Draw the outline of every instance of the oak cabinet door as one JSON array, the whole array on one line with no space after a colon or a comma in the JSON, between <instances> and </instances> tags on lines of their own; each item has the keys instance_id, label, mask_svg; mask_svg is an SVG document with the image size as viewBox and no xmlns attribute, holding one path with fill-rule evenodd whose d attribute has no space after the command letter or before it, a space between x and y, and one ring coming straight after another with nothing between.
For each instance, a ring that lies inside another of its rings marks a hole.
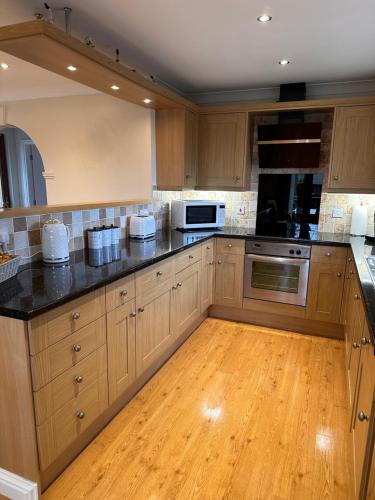
<instances>
[{"instance_id":1,"label":"oak cabinet door","mask_svg":"<svg viewBox=\"0 0 375 500\"><path fill-rule=\"evenodd\" d=\"M307 306L307 318L322 321L336 323L340 323L340 313L343 291L345 268L345 263L341 264L336 264L320 262L312 262L310 266Z\"/></svg>"},{"instance_id":2,"label":"oak cabinet door","mask_svg":"<svg viewBox=\"0 0 375 500\"><path fill-rule=\"evenodd\" d=\"M199 121L198 174L198 187L211 188L219 188L242 189L246 187L247 174L246 169L250 153L248 141L248 113L230 113L228 114L215 114L201 115Z\"/></svg>"},{"instance_id":3,"label":"oak cabinet door","mask_svg":"<svg viewBox=\"0 0 375 500\"><path fill-rule=\"evenodd\" d=\"M176 284L173 291L173 302L172 306L173 316L173 336L176 338L180 337L194 322L200 316L201 296L201 263L199 262L176 274Z\"/></svg>"},{"instance_id":4,"label":"oak cabinet door","mask_svg":"<svg viewBox=\"0 0 375 500\"><path fill-rule=\"evenodd\" d=\"M335 113L332 150L331 166L329 176L329 189L333 191L342 191L349 190L352 192L363 192L368 193L375 192L375 105L366 106L337 107Z\"/></svg>"},{"instance_id":5,"label":"oak cabinet door","mask_svg":"<svg viewBox=\"0 0 375 500\"><path fill-rule=\"evenodd\" d=\"M137 318L136 341L136 377L140 376L145 370L158 360L171 344L172 340L171 317L171 308L172 292L171 287L167 286L162 289L157 297L144 304L137 304Z\"/></svg>"},{"instance_id":6,"label":"oak cabinet door","mask_svg":"<svg viewBox=\"0 0 375 500\"><path fill-rule=\"evenodd\" d=\"M202 254L201 291L201 311L202 313L208 309L213 303L214 285L214 264L215 266L214 257L214 241L209 241L202 244Z\"/></svg>"},{"instance_id":7,"label":"oak cabinet door","mask_svg":"<svg viewBox=\"0 0 375 500\"><path fill-rule=\"evenodd\" d=\"M243 297L243 285L244 263L244 255L228 254L218 254L216 259L215 274L215 298L214 303L218 305L237 307L242 307Z\"/></svg>"},{"instance_id":8,"label":"oak cabinet door","mask_svg":"<svg viewBox=\"0 0 375 500\"><path fill-rule=\"evenodd\" d=\"M109 397L110 403L113 403L130 385L135 379L135 328L136 324L135 311L135 301L132 300L117 308L107 314L107 329L108 359Z\"/></svg>"}]
</instances>

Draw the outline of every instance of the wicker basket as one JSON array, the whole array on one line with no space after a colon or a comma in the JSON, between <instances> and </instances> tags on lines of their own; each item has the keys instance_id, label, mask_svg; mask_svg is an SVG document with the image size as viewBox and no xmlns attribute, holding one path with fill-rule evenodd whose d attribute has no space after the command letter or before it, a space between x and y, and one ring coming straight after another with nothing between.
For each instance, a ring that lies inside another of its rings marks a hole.
<instances>
[{"instance_id":1,"label":"wicker basket","mask_svg":"<svg viewBox=\"0 0 375 500\"><path fill-rule=\"evenodd\" d=\"M19 266L21 262L22 258L21 256L15 256L15 257L8 261L2 264L0 264L0 283L1 283L13 277L17 274Z\"/></svg>"}]
</instances>

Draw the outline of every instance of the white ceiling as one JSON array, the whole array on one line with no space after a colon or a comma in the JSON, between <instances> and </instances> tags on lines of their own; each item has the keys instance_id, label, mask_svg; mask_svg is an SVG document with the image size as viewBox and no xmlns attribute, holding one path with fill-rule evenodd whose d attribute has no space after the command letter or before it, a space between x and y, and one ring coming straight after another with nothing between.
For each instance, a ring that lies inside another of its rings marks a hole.
<instances>
[{"instance_id":1,"label":"white ceiling","mask_svg":"<svg viewBox=\"0 0 375 500\"><path fill-rule=\"evenodd\" d=\"M97 93L97 91L56 74L4 53L0 51L0 63L5 62L9 65L9 69L4 71L0 69L0 102L28 99L88 94Z\"/></svg>"},{"instance_id":2,"label":"white ceiling","mask_svg":"<svg viewBox=\"0 0 375 500\"><path fill-rule=\"evenodd\" d=\"M73 10L73 33L81 38L90 34L100 49L113 54L115 48L119 47L122 61L136 68L155 75L185 92L240 89L273 86L286 82L303 81L310 83L370 79L375 77L375 0L267 0L105 0L49 0L49 4L56 7L70 6ZM2 25L33 19L33 12L45 11L40 0L0 0L0 21ZM256 21L256 16L266 12L274 17L270 23L262 24ZM291 59L292 63L284 68L277 63L283 58ZM63 26L63 15L57 14L58 25Z\"/></svg>"}]
</instances>

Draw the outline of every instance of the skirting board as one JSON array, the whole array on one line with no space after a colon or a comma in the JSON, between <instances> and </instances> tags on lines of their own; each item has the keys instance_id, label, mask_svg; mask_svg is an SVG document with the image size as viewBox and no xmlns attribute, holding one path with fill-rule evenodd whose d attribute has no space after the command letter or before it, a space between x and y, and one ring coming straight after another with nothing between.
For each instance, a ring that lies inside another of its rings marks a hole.
<instances>
[{"instance_id":1,"label":"skirting board","mask_svg":"<svg viewBox=\"0 0 375 500\"><path fill-rule=\"evenodd\" d=\"M343 325L318 321L308 320L310 319L275 314L217 305L214 305L209 308L209 316L218 318L243 322L290 331L303 333L342 340L344 339L344 332Z\"/></svg>"},{"instance_id":2,"label":"skirting board","mask_svg":"<svg viewBox=\"0 0 375 500\"><path fill-rule=\"evenodd\" d=\"M15 500L38 500L38 488L37 483L28 480L17 475L0 468L0 497L3 495L8 498Z\"/></svg>"}]
</instances>

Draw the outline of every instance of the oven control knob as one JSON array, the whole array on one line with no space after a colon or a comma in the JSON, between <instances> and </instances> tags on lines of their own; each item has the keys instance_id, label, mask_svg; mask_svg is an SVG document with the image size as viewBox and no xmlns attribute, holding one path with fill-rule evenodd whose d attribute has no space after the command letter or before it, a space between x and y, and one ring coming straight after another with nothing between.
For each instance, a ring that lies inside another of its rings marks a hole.
<instances>
[{"instance_id":1,"label":"oven control knob","mask_svg":"<svg viewBox=\"0 0 375 500\"><path fill-rule=\"evenodd\" d=\"M296 252L292 249L288 251L290 252L289 253L292 255Z\"/></svg>"},{"instance_id":2,"label":"oven control knob","mask_svg":"<svg viewBox=\"0 0 375 500\"><path fill-rule=\"evenodd\" d=\"M301 255L301 250L296 250L296 254L299 255Z\"/></svg>"}]
</instances>

